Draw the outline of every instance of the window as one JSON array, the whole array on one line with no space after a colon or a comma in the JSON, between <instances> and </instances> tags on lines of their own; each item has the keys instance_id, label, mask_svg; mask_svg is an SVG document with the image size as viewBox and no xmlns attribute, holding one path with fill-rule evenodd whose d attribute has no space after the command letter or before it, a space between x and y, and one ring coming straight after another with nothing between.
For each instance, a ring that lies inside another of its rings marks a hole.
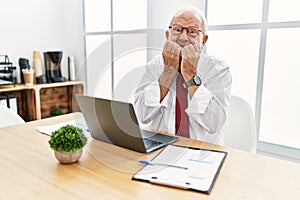
<instances>
[{"instance_id":1,"label":"window","mask_svg":"<svg viewBox=\"0 0 300 200\"><path fill-rule=\"evenodd\" d=\"M300 33L300 13L299 13L296 0L289 0L284 2L275 0L251 1L230 0L226 1L208 0L207 3L207 9L208 29L209 39L207 43L207 52L223 59L231 68L233 79L232 94L240 96L248 101L255 113L255 115L259 137L258 151L274 154L286 157L290 155L289 150L294 151L298 148L298 156L293 156L300 161L300 135L297 124L298 116L297 116L300 111L300 96L298 92L300 88L300 82L298 76L300 73L300 63L298 53L300 49L300 43L297 38ZM284 152L274 152L277 147L284 149Z\"/></svg>"},{"instance_id":2,"label":"window","mask_svg":"<svg viewBox=\"0 0 300 200\"><path fill-rule=\"evenodd\" d=\"M260 140L296 148L300 149L300 134L298 125L300 108L300 97L299 93L300 87L300 80L298 75L300 74L300 62L299 58L300 42L298 38L300 33L300 28L275 28L268 30L266 45L266 51L264 73L263 91L262 100L260 135Z\"/></svg>"},{"instance_id":3,"label":"window","mask_svg":"<svg viewBox=\"0 0 300 200\"><path fill-rule=\"evenodd\" d=\"M147 28L147 0L114 0L113 3L113 14L114 12L113 20L113 24L114 30L130 30L143 29Z\"/></svg>"},{"instance_id":4,"label":"window","mask_svg":"<svg viewBox=\"0 0 300 200\"><path fill-rule=\"evenodd\" d=\"M269 22L278 22L295 21L299 21L300 19L299 7L298 2L297 0L285 0L284 3L282 1L274 0L269 0L269 14L268 19L269 17Z\"/></svg>"},{"instance_id":5,"label":"window","mask_svg":"<svg viewBox=\"0 0 300 200\"><path fill-rule=\"evenodd\" d=\"M91 32L106 31L110 31L111 29L111 1L109 0L85 0L85 6L84 4L85 10L85 29L87 33Z\"/></svg>"},{"instance_id":6,"label":"window","mask_svg":"<svg viewBox=\"0 0 300 200\"><path fill-rule=\"evenodd\" d=\"M231 93L236 95L241 96L250 104L253 111L255 108L256 86L258 68L257 67L259 51L259 45L260 31L257 29L244 30L243 29L239 30L231 30L209 31L209 38L207 42L207 52L212 55L219 57L224 60L226 64L230 66L230 70L233 78L232 89Z\"/></svg>"},{"instance_id":7,"label":"window","mask_svg":"<svg viewBox=\"0 0 300 200\"><path fill-rule=\"evenodd\" d=\"M219 57L225 61L230 67L233 79L231 94L243 97L250 105L253 111L255 110L258 66L260 41L260 32L261 34L260 26L262 5L262 1L256 1L254 2L250 0L245 1L231 0L222 2L215 0L209 0L207 3L207 18L209 27L208 31L209 38L207 44L207 52L212 55Z\"/></svg>"},{"instance_id":8,"label":"window","mask_svg":"<svg viewBox=\"0 0 300 200\"><path fill-rule=\"evenodd\" d=\"M85 43L86 65L87 94L95 96L99 96L107 98L116 98L123 101L130 101L134 90L139 81L136 77L141 77L147 58L146 46L147 42L146 30L147 26L147 0L129 0L125 1L119 0L84 0L85 32ZM123 86L130 87L130 92L124 92ZM125 9L131 5L134 5L134 9Z\"/></svg>"},{"instance_id":9,"label":"window","mask_svg":"<svg viewBox=\"0 0 300 200\"><path fill-rule=\"evenodd\" d=\"M260 1L242 0L244 1L234 0L228 0L224 1L214 0L210 0L208 1L207 2L207 20L209 21L209 25L217 25L238 24L253 23L257 23L261 22L261 18L262 2Z\"/></svg>"}]
</instances>

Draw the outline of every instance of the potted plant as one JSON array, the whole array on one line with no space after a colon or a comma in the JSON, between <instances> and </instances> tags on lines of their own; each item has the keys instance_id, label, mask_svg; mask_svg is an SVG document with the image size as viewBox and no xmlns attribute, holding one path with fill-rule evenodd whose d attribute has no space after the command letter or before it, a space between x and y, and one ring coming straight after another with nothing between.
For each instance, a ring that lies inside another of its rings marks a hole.
<instances>
[{"instance_id":1,"label":"potted plant","mask_svg":"<svg viewBox=\"0 0 300 200\"><path fill-rule=\"evenodd\" d=\"M54 150L55 156L61 163L72 163L77 162L80 158L82 154L82 149L87 143L87 139L81 129L76 127L72 125L65 125L57 130L52 132L49 142L51 148Z\"/></svg>"},{"instance_id":2,"label":"potted plant","mask_svg":"<svg viewBox=\"0 0 300 200\"><path fill-rule=\"evenodd\" d=\"M58 116L63 114L62 109L58 108L54 108L50 110L50 114L53 118L53 116Z\"/></svg>"}]
</instances>

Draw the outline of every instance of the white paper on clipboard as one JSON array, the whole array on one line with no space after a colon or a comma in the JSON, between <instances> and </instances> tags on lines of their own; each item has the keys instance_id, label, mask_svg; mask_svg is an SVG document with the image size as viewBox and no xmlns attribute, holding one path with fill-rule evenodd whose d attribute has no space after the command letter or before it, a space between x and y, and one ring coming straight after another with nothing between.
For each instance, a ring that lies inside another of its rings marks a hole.
<instances>
[{"instance_id":1,"label":"white paper on clipboard","mask_svg":"<svg viewBox=\"0 0 300 200\"><path fill-rule=\"evenodd\" d=\"M199 192L210 193L214 183L216 180L223 163L228 152L191 148L173 145L169 145L162 151L150 162L155 164L153 165L147 165L132 177L133 180L137 180L150 182L156 184L168 185L169 186L199 191ZM157 165L155 163L168 165L170 166L165 166ZM180 166L184 168L172 167L173 166Z\"/></svg>"}]
</instances>

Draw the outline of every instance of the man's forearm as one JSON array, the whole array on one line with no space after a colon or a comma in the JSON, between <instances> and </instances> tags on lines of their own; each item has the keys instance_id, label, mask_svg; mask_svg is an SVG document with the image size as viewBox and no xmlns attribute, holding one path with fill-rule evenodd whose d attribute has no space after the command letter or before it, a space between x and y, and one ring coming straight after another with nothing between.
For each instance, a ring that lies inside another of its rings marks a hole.
<instances>
[{"instance_id":1,"label":"man's forearm","mask_svg":"<svg viewBox=\"0 0 300 200\"><path fill-rule=\"evenodd\" d=\"M159 79L160 93L160 102L162 101L167 94L174 78L177 72L175 70L171 69L165 69L163 73L161 75Z\"/></svg>"}]
</instances>

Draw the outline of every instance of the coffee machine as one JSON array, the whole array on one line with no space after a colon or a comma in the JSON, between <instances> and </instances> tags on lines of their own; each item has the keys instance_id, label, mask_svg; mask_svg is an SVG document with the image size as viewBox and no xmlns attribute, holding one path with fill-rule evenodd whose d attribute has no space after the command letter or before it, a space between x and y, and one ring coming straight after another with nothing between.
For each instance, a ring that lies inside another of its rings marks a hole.
<instances>
[{"instance_id":1,"label":"coffee machine","mask_svg":"<svg viewBox=\"0 0 300 200\"><path fill-rule=\"evenodd\" d=\"M59 82L64 82L66 78L62 77L61 68L61 63L63 52L61 51L47 51L49 52L44 52L44 58L46 75L47 81L48 83Z\"/></svg>"}]
</instances>

